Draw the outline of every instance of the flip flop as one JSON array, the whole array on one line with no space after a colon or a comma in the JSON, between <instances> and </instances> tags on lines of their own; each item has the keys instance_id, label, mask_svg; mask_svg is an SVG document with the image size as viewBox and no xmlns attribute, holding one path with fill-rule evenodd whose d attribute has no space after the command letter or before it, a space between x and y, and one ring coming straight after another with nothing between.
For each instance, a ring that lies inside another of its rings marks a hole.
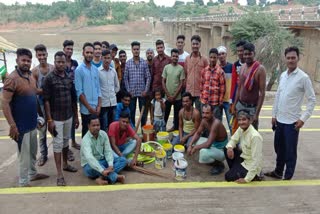
<instances>
[{"instance_id":1,"label":"flip flop","mask_svg":"<svg viewBox=\"0 0 320 214\"><path fill-rule=\"evenodd\" d=\"M57 178L57 186L66 186L66 181L65 183L64 177L60 177L62 178Z\"/></svg>"},{"instance_id":2,"label":"flip flop","mask_svg":"<svg viewBox=\"0 0 320 214\"><path fill-rule=\"evenodd\" d=\"M68 166L63 168L64 171L73 172L74 173L78 171L76 168L70 165L66 165Z\"/></svg>"},{"instance_id":3,"label":"flip flop","mask_svg":"<svg viewBox=\"0 0 320 214\"><path fill-rule=\"evenodd\" d=\"M68 152L67 157L68 161L74 161L75 160L73 152L69 149Z\"/></svg>"},{"instance_id":4,"label":"flip flop","mask_svg":"<svg viewBox=\"0 0 320 214\"><path fill-rule=\"evenodd\" d=\"M49 176L45 174L44 174L39 173L35 175L29 180L32 181L40 180L44 179L49 178Z\"/></svg>"},{"instance_id":5,"label":"flip flop","mask_svg":"<svg viewBox=\"0 0 320 214\"><path fill-rule=\"evenodd\" d=\"M46 161L47 163L48 158L46 157L40 157L40 159L38 161L38 166L42 166L45 165Z\"/></svg>"}]
</instances>

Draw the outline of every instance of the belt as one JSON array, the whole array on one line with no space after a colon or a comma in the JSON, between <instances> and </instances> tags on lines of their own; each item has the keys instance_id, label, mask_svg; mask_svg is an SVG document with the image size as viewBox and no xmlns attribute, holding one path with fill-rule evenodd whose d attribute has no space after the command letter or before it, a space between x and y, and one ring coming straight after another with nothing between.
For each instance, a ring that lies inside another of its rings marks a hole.
<instances>
[{"instance_id":1,"label":"belt","mask_svg":"<svg viewBox=\"0 0 320 214\"><path fill-rule=\"evenodd\" d=\"M243 102L239 100L240 103L247 108L252 108L258 106L255 104L248 104Z\"/></svg>"}]
</instances>

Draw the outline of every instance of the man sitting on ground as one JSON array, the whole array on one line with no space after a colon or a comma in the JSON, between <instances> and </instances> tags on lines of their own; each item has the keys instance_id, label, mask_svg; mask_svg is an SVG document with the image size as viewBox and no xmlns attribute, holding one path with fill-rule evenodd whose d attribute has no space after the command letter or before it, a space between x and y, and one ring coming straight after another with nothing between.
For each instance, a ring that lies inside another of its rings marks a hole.
<instances>
[{"instance_id":1,"label":"man sitting on ground","mask_svg":"<svg viewBox=\"0 0 320 214\"><path fill-rule=\"evenodd\" d=\"M262 137L257 130L253 127L252 122L252 117L250 116L250 112L246 110L243 110L237 113L239 127L228 143L225 149L225 154L228 165L230 170L225 174L226 181L235 181L239 183L245 183L249 182L253 180L261 180L260 176L262 169L262 144L263 140Z\"/></svg>"},{"instance_id":2,"label":"man sitting on ground","mask_svg":"<svg viewBox=\"0 0 320 214\"><path fill-rule=\"evenodd\" d=\"M116 109L114 115L114 121L119 121L121 112L127 112L129 114L129 118L131 118L131 112L129 107L131 100L131 94L125 91L124 91L122 96L121 101L120 103L117 103ZM134 123L134 122L130 120L130 124L133 129L135 128Z\"/></svg>"},{"instance_id":3,"label":"man sitting on ground","mask_svg":"<svg viewBox=\"0 0 320 214\"><path fill-rule=\"evenodd\" d=\"M195 133L189 145L187 150L189 155L193 155L196 151L200 150L199 155L199 162L202 163L209 164L214 163L211 172L212 175L217 175L223 172L224 168L223 160L225 159L223 150L226 145L228 141L226 129L225 128L220 120L214 117L213 110L213 106L206 104L202 108L202 120L199 127ZM209 137L207 138L200 137L205 130L209 131Z\"/></svg>"},{"instance_id":4,"label":"man sitting on ground","mask_svg":"<svg viewBox=\"0 0 320 214\"><path fill-rule=\"evenodd\" d=\"M108 134L111 142L111 145L113 149L115 154L113 155L116 157L126 157L135 150L134 155L132 159L133 160L129 159L127 161L130 166L132 166L136 165L137 161L138 153L139 155L142 140L141 139L135 132L131 126L129 124L130 117L128 113L126 112L121 112L119 121L112 122L109 128Z\"/></svg>"},{"instance_id":5,"label":"man sitting on ground","mask_svg":"<svg viewBox=\"0 0 320 214\"><path fill-rule=\"evenodd\" d=\"M98 116L94 115L91 115L88 122L89 122L88 126L89 130L83 138L80 151L81 159L81 165L83 168L84 174L88 177L96 180L96 183L100 185L113 184L117 182L124 183L125 177L126 176L117 174L126 166L126 159L123 157L114 157L112 149L110 145L109 140L107 135L104 131L100 130L100 122Z\"/></svg>"}]
</instances>

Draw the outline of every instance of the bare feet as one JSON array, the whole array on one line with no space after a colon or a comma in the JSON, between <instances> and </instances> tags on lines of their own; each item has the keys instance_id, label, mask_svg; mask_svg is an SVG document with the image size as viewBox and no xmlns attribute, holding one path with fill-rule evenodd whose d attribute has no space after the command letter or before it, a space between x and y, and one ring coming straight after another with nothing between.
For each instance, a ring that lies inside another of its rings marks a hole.
<instances>
[{"instance_id":1,"label":"bare feet","mask_svg":"<svg viewBox=\"0 0 320 214\"><path fill-rule=\"evenodd\" d=\"M117 181L123 184L124 184L125 180L125 176L123 175L118 175L117 177Z\"/></svg>"},{"instance_id":2,"label":"bare feet","mask_svg":"<svg viewBox=\"0 0 320 214\"><path fill-rule=\"evenodd\" d=\"M105 180L101 177L99 177L95 180L98 185L107 185L108 183L109 182Z\"/></svg>"}]
</instances>

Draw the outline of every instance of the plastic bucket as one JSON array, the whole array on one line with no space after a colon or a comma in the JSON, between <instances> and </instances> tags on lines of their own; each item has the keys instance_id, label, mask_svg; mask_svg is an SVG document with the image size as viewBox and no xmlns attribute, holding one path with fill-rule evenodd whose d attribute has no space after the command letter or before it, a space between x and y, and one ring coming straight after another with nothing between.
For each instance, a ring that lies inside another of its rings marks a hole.
<instances>
[{"instance_id":1,"label":"plastic bucket","mask_svg":"<svg viewBox=\"0 0 320 214\"><path fill-rule=\"evenodd\" d=\"M184 153L185 151L185 147L183 145L179 144L178 144L174 146L174 152L179 152Z\"/></svg>"},{"instance_id":2,"label":"plastic bucket","mask_svg":"<svg viewBox=\"0 0 320 214\"><path fill-rule=\"evenodd\" d=\"M184 154L180 152L174 152L172 155L172 159L173 163L172 161L172 168L174 172L175 170L175 165L174 165L176 160L184 158Z\"/></svg>"},{"instance_id":3,"label":"plastic bucket","mask_svg":"<svg viewBox=\"0 0 320 214\"><path fill-rule=\"evenodd\" d=\"M161 147L161 149L155 151L155 155L156 153L155 158L156 156L155 163L155 168L158 169L163 169L166 165L166 154L165 149L164 151Z\"/></svg>"},{"instance_id":4,"label":"plastic bucket","mask_svg":"<svg viewBox=\"0 0 320 214\"><path fill-rule=\"evenodd\" d=\"M155 132L153 128L154 128L153 125L147 124L148 125L144 125L142 128L143 132L143 140L144 142L153 141L155 140Z\"/></svg>"},{"instance_id":5,"label":"plastic bucket","mask_svg":"<svg viewBox=\"0 0 320 214\"><path fill-rule=\"evenodd\" d=\"M163 149L165 150L167 159L171 159L172 157L172 148L173 148L172 144L168 143L164 143L166 144L163 144Z\"/></svg>"},{"instance_id":6,"label":"plastic bucket","mask_svg":"<svg viewBox=\"0 0 320 214\"><path fill-rule=\"evenodd\" d=\"M157 141L162 145L166 144L167 142L168 144L169 137L169 133L167 132L158 132L157 135Z\"/></svg>"},{"instance_id":7,"label":"plastic bucket","mask_svg":"<svg viewBox=\"0 0 320 214\"><path fill-rule=\"evenodd\" d=\"M186 160L182 158L175 161L175 179L181 181L181 180L185 180L187 175L187 168L188 164Z\"/></svg>"}]
</instances>

